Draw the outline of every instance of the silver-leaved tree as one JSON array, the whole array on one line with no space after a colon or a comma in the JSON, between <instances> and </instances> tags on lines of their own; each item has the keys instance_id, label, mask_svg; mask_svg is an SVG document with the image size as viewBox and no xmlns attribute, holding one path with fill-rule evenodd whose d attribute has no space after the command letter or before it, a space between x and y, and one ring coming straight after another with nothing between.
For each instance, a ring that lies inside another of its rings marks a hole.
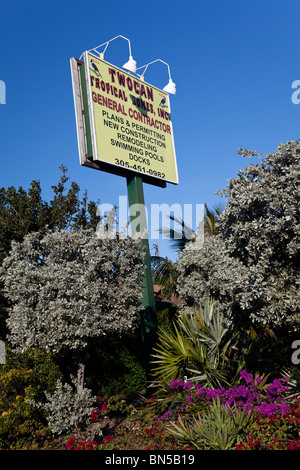
<instances>
[{"instance_id":1,"label":"silver-leaved tree","mask_svg":"<svg viewBox=\"0 0 300 470\"><path fill-rule=\"evenodd\" d=\"M264 157L257 163L248 165L236 178L230 180L227 188L219 194L227 198L226 208L219 216L219 234L212 237L205 237L204 242L188 244L178 262L179 275L177 289L189 307L197 306L208 296L217 299L225 314L229 311L238 319L249 324L255 322L273 326L288 325L292 328L299 329L300 318L300 141L291 141L278 147L275 152ZM245 156L260 156L255 152L238 150Z\"/></svg>"},{"instance_id":2,"label":"silver-leaved tree","mask_svg":"<svg viewBox=\"0 0 300 470\"><path fill-rule=\"evenodd\" d=\"M78 391L83 389L84 363L84 349L96 339L100 341L102 336L132 330L137 326L139 321L141 291L140 282L143 266L139 240L115 236L99 237L93 232L81 229L74 231L52 231L42 235L38 232L27 234L22 242L13 242L10 254L4 260L1 271L1 278L4 284L5 293L11 303L7 322L10 333L9 340L16 349L23 350L33 347L43 348L55 352L72 349L78 359L79 373Z\"/></svg>"}]
</instances>

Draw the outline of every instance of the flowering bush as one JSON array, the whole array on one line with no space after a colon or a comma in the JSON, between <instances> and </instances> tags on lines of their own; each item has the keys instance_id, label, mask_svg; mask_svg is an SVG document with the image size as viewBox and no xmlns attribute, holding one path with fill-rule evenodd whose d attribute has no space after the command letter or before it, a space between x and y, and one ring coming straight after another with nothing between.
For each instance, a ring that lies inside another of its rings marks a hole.
<instances>
[{"instance_id":1,"label":"flowering bush","mask_svg":"<svg viewBox=\"0 0 300 470\"><path fill-rule=\"evenodd\" d=\"M266 379L261 377L255 377L243 370L240 374L240 382L237 386L228 388L222 387L214 389L202 386L198 383L186 381L180 379L169 383L170 394L160 403L160 407L155 408L155 401L150 400L147 407L161 411L152 417L153 422L158 423L164 422L167 430L181 441L193 446L198 449L236 449L259 447L266 449L273 448L297 448L299 444L299 402L295 399L287 399L289 389L287 385L288 377L272 380L274 381L266 385ZM164 410L162 404L166 405ZM277 439L275 444L273 438Z\"/></svg>"},{"instance_id":2,"label":"flowering bush","mask_svg":"<svg viewBox=\"0 0 300 470\"><path fill-rule=\"evenodd\" d=\"M106 397L97 397L98 406L92 410L91 417L91 421L95 422L107 415L111 417L126 417L134 415L136 412L136 408L131 404L127 404L125 399L119 399L114 396L110 397L104 396Z\"/></svg>"},{"instance_id":3,"label":"flowering bush","mask_svg":"<svg viewBox=\"0 0 300 470\"><path fill-rule=\"evenodd\" d=\"M269 450L274 450L278 449L285 450L300 450L300 441L299 437L300 431L300 398L296 398L291 401L288 409L284 411L266 415L262 414L257 415L255 422L249 430L249 435L246 441L242 442L237 446L237 450L256 450L260 449Z\"/></svg>"},{"instance_id":4,"label":"flowering bush","mask_svg":"<svg viewBox=\"0 0 300 470\"><path fill-rule=\"evenodd\" d=\"M26 388L24 397L17 395L12 399L9 408L0 407L0 429L3 448L57 448L69 450L190 450L201 449L256 450L300 450L300 398L291 397L286 377L268 382L262 377L254 377L246 371L241 371L239 382L233 387L222 387L214 389L202 386L198 383L179 379L170 383L165 397L153 396L146 400L143 407L137 408L116 396L97 397L96 404L85 418L85 426L81 427L75 426L75 432L69 427L55 441L49 427L42 428L35 419L34 409L30 407L31 390ZM56 421L62 417L63 407L59 407L56 399L53 413L57 412ZM70 410L76 405L73 394L69 401L72 406L63 409ZM109 431L101 432L109 422ZM71 436L64 437L69 432L75 433ZM92 434L94 427L98 432ZM63 413L66 420L67 413Z\"/></svg>"},{"instance_id":5,"label":"flowering bush","mask_svg":"<svg viewBox=\"0 0 300 470\"><path fill-rule=\"evenodd\" d=\"M176 408L179 411L188 411L189 406L197 402L209 404L214 400L219 399L221 403L225 404L229 407L233 405L242 408L248 412L255 411L267 416L273 415L278 412L285 413L289 411L290 405L284 402L284 394L291 389L286 385L288 381L288 376L281 379L276 379L269 385L265 389L265 393L259 388L262 381L261 377L254 378L249 372L241 371L240 378L246 383L227 389L224 387L214 389L200 386L200 384L179 379L174 381L169 384L170 389L185 392L186 396L185 402Z\"/></svg>"},{"instance_id":6,"label":"flowering bush","mask_svg":"<svg viewBox=\"0 0 300 470\"><path fill-rule=\"evenodd\" d=\"M68 440L65 445L66 450L96 450L98 443L94 441L87 439L80 438L76 438L73 436L68 439Z\"/></svg>"},{"instance_id":7,"label":"flowering bush","mask_svg":"<svg viewBox=\"0 0 300 470\"><path fill-rule=\"evenodd\" d=\"M165 409L159 399L153 396L147 401L144 408L150 413L146 415L139 410L126 416L126 407L123 400L118 401L116 397L103 397L98 400L99 406L92 414L92 421L109 418L110 404L124 413L120 424L110 431L110 435L102 436L100 440L76 439L72 436L66 444L67 450L188 450L217 448L235 450L300 450L300 399L295 398L288 401L284 398L288 393L287 378L277 379L265 386L261 377L254 378L251 374L241 372L241 383L234 387L215 389L206 389L193 382L178 380L170 384L170 392L164 401ZM157 410L157 401L160 405L161 413L152 414L151 410ZM183 434L169 432L177 427Z\"/></svg>"}]
</instances>

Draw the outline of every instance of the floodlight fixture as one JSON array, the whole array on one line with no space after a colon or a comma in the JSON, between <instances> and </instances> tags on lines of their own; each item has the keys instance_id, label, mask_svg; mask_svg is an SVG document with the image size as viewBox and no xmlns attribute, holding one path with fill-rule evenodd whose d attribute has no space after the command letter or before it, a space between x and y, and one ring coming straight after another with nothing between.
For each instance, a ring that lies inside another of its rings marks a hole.
<instances>
[{"instance_id":1,"label":"floodlight fixture","mask_svg":"<svg viewBox=\"0 0 300 470\"><path fill-rule=\"evenodd\" d=\"M167 65L169 76L169 81L167 85L162 89L167 92L175 95L176 93L176 86L174 82L172 81L169 64L160 59L157 59L153 61L138 68L137 70L144 68L144 70L142 74L140 75L139 76L140 79L144 81L144 76L148 66L158 61L163 63L166 65Z\"/></svg>"},{"instance_id":2,"label":"floodlight fixture","mask_svg":"<svg viewBox=\"0 0 300 470\"><path fill-rule=\"evenodd\" d=\"M135 74L137 70L137 66L136 62L133 58L131 50L131 46L130 41L129 39L121 35L119 35L102 44L90 50L89 52L94 52L99 55L100 59L104 61L104 55L106 51L109 44L113 41L118 38L122 38L128 41L129 47L129 59L123 66L123 68ZM99 52L99 48L103 47L104 45L105 47L103 51Z\"/></svg>"}]
</instances>

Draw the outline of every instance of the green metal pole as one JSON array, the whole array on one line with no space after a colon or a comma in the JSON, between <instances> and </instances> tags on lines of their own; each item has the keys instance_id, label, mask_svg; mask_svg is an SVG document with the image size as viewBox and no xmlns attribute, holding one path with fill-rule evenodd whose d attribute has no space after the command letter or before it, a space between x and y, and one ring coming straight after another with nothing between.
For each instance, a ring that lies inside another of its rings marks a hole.
<instances>
[{"instance_id":1,"label":"green metal pole","mask_svg":"<svg viewBox=\"0 0 300 470\"><path fill-rule=\"evenodd\" d=\"M144 346L146 366L149 367L148 360L156 337L157 323L155 301L153 286L153 282L151 270L151 263L148 236L144 233L147 229L147 220L144 200L143 185L142 178L137 176L127 176L127 186L128 198L132 231L132 235L142 234L141 242L144 253L144 273L142 281L143 293L143 307L141 311L141 323L142 341ZM139 223L137 225L137 219Z\"/></svg>"}]
</instances>

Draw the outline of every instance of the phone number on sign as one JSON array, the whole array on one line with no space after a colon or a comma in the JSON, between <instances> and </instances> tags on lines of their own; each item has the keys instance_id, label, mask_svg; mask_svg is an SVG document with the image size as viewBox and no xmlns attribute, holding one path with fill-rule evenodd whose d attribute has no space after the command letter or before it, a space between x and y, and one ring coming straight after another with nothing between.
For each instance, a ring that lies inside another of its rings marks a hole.
<instances>
[{"instance_id":1,"label":"phone number on sign","mask_svg":"<svg viewBox=\"0 0 300 470\"><path fill-rule=\"evenodd\" d=\"M146 173L147 174L161 178L165 179L165 173L150 169L146 169L144 166L136 165L137 164L130 165L130 163L129 162L125 162L116 158L115 159L115 164L122 167L133 170Z\"/></svg>"}]
</instances>

